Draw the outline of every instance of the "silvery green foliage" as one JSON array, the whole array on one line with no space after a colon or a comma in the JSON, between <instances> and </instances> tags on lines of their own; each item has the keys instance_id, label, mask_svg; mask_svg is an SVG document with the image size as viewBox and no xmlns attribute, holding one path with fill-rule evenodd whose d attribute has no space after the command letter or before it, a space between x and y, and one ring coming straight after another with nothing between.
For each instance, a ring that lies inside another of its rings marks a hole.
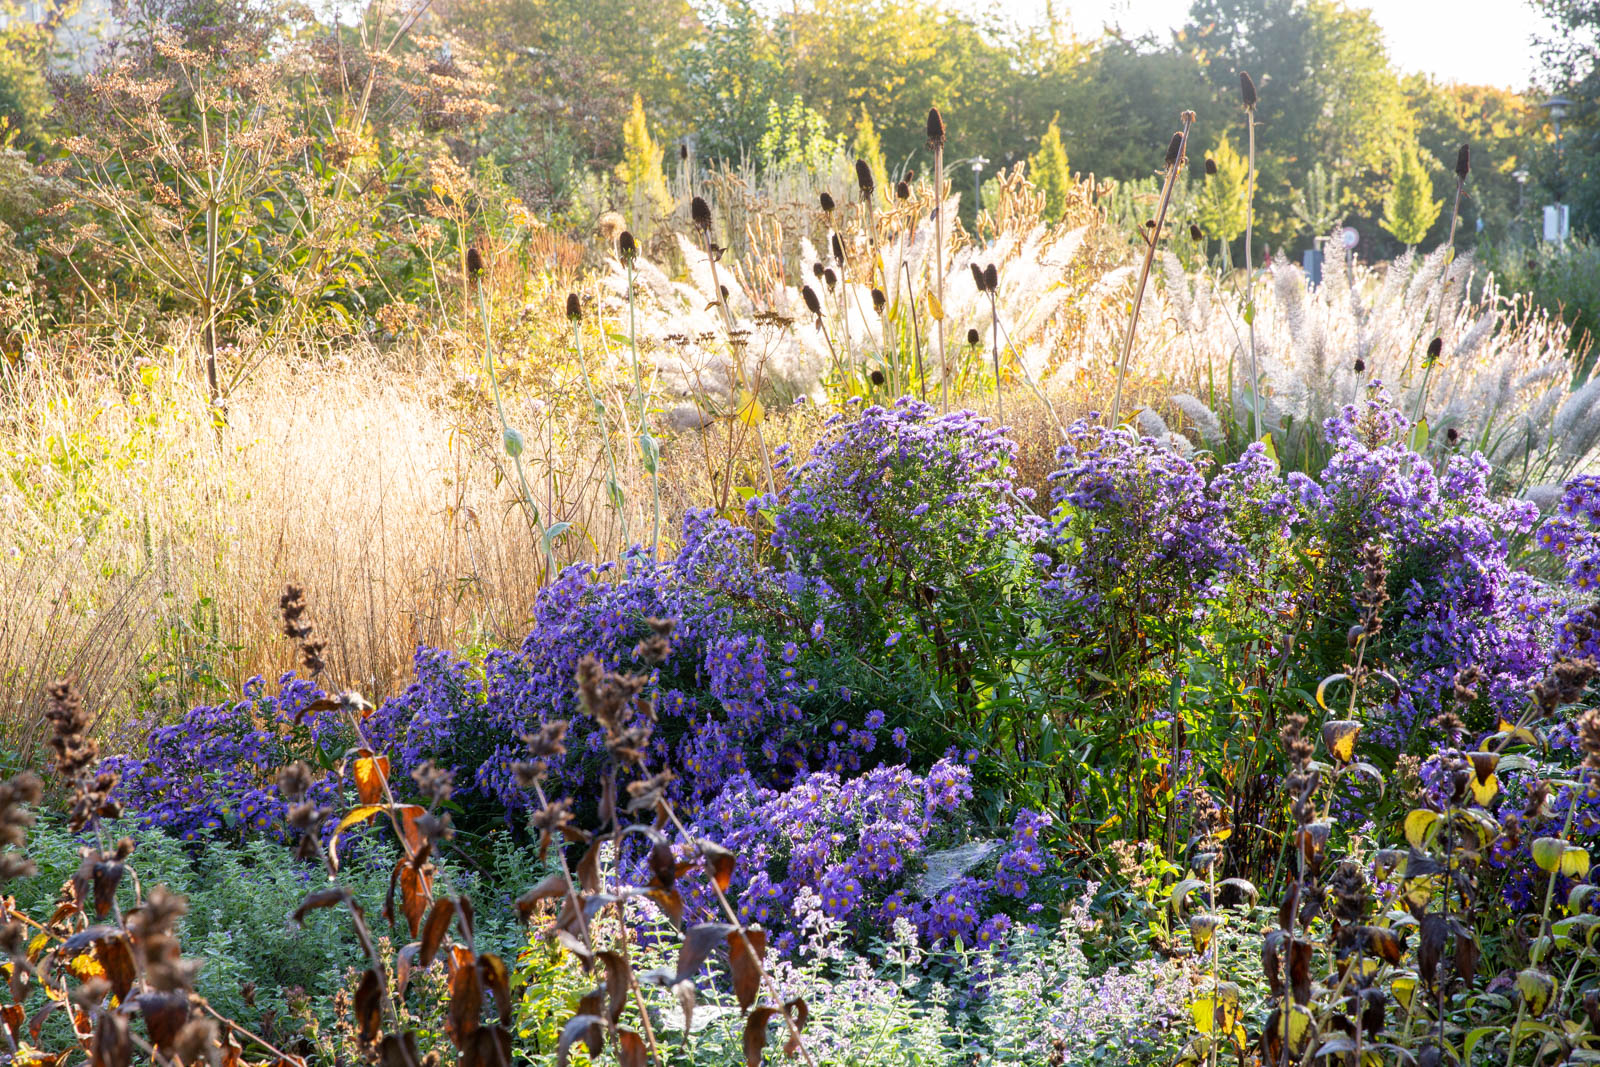
<instances>
[{"instance_id":1,"label":"silvery green foliage","mask_svg":"<svg viewBox=\"0 0 1600 1067\"><path fill-rule=\"evenodd\" d=\"M1567 327L1543 313L1526 313L1490 279L1474 279L1474 256L1465 252L1451 258L1443 248L1421 258L1408 253L1377 268L1351 263L1339 242L1328 241L1321 285L1311 289L1300 266L1275 256L1256 290L1256 333L1262 376L1263 426L1317 431L1324 419L1356 400L1367 380L1383 380L1409 418L1420 402L1434 448L1443 448L1448 431L1455 429L1460 447L1481 449L1501 470L1521 469L1526 460L1556 476L1574 468L1600 444L1600 385L1571 390ZM1142 335L1142 366L1161 368L1188 391L1173 397L1173 406L1205 441L1211 439L1219 412L1196 397L1225 396L1231 374L1235 414L1248 412L1250 399L1239 369L1248 364L1245 293L1208 275L1186 275L1175 256L1164 256L1164 329ZM1437 335L1443 351L1429 372L1427 347Z\"/></svg>"}]
</instances>

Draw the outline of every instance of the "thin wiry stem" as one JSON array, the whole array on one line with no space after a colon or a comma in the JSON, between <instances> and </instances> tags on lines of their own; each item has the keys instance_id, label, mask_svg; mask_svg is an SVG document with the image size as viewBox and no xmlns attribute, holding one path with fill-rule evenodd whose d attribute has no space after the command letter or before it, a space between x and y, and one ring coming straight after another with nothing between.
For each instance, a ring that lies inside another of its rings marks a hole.
<instances>
[{"instance_id":1,"label":"thin wiry stem","mask_svg":"<svg viewBox=\"0 0 1600 1067\"><path fill-rule=\"evenodd\" d=\"M1260 415L1261 405L1259 393L1260 385L1255 329L1256 310L1254 305L1253 238L1253 198L1255 167L1254 106L1246 108L1248 136L1248 160L1247 173L1245 251L1247 278L1247 323L1249 336L1251 381L1250 388L1252 416L1253 440L1260 440L1262 435Z\"/></svg>"}]
</instances>

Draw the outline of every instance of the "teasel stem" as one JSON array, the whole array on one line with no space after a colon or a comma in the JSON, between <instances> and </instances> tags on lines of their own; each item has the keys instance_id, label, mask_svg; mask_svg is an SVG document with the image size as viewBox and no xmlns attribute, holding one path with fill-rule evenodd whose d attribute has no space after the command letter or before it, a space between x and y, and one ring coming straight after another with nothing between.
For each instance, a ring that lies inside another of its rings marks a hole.
<instances>
[{"instance_id":1,"label":"teasel stem","mask_svg":"<svg viewBox=\"0 0 1600 1067\"><path fill-rule=\"evenodd\" d=\"M905 278L907 296L910 307L909 321L913 332L914 350L914 362L917 378L920 398L923 403L927 403L927 389L920 343L920 329L917 317L914 292L909 265L902 257L901 270L896 272L897 281L903 273Z\"/></svg>"},{"instance_id":2,"label":"teasel stem","mask_svg":"<svg viewBox=\"0 0 1600 1067\"><path fill-rule=\"evenodd\" d=\"M619 239L627 274L629 314L629 338L637 406L638 445L651 477L652 495L652 527L651 550L653 559L659 559L660 509L659 446L649 431L646 412L647 400L643 389L636 329L636 318L634 264L637 254L637 247L630 234L625 232L623 237L627 238L626 248Z\"/></svg>"},{"instance_id":3,"label":"teasel stem","mask_svg":"<svg viewBox=\"0 0 1600 1067\"><path fill-rule=\"evenodd\" d=\"M1453 261L1454 255L1453 243L1459 217L1459 209L1469 168L1469 145L1464 143L1459 149L1455 171L1457 181L1444 259L1439 280L1440 289L1434 317L1435 336L1443 340L1442 321L1444 300L1447 288L1446 275ZM1433 366L1437 357L1430 352L1424 363L1423 379L1413 411L1411 421L1414 428L1423 417Z\"/></svg>"},{"instance_id":4,"label":"teasel stem","mask_svg":"<svg viewBox=\"0 0 1600 1067\"><path fill-rule=\"evenodd\" d=\"M582 375L605 451L608 470L608 496L619 517L623 546L627 546L629 539L625 497L618 477L618 473L610 438L609 421L606 416L604 404L599 397L588 372L581 339L581 318L573 313L573 309L578 306L575 293L568 296L568 317L572 324L574 344Z\"/></svg>"},{"instance_id":5,"label":"teasel stem","mask_svg":"<svg viewBox=\"0 0 1600 1067\"><path fill-rule=\"evenodd\" d=\"M1004 422L1003 402L1001 384L1000 345L999 347L1000 331L995 291L990 290L988 294L991 306L992 361L995 378L997 415L998 424L1003 426Z\"/></svg>"},{"instance_id":6,"label":"teasel stem","mask_svg":"<svg viewBox=\"0 0 1600 1067\"><path fill-rule=\"evenodd\" d=\"M1248 73L1241 72L1240 77L1247 122L1248 139L1246 205L1245 253L1247 277L1246 309L1250 351L1250 391L1252 415L1253 441L1259 441L1262 435L1260 385L1255 326L1256 310L1254 302L1253 241L1253 199L1255 172L1254 118L1257 101L1255 86Z\"/></svg>"},{"instance_id":7,"label":"teasel stem","mask_svg":"<svg viewBox=\"0 0 1600 1067\"><path fill-rule=\"evenodd\" d=\"M949 411L949 373L945 329L944 272L944 207L943 156L946 133L941 115L937 108L931 108L928 117L928 137L934 153L933 174L935 237L933 272L934 294L937 301L939 314L935 316L941 376L940 389L942 411Z\"/></svg>"},{"instance_id":8,"label":"teasel stem","mask_svg":"<svg viewBox=\"0 0 1600 1067\"><path fill-rule=\"evenodd\" d=\"M514 464L525 513L543 550L545 561L544 580L548 581L555 571L553 546L527 482L521 459L521 449L519 444L515 452L511 452L511 441L521 441L520 435L513 430L506 418L494 368L488 298L480 279L476 287L484 335L484 352L485 366L502 431L502 442Z\"/></svg>"},{"instance_id":9,"label":"teasel stem","mask_svg":"<svg viewBox=\"0 0 1600 1067\"><path fill-rule=\"evenodd\" d=\"M1166 172L1154 227L1150 234L1141 270L1137 282L1132 308L1124 338L1116 379L1110 425L1114 430L1119 421L1123 388L1130 358L1141 306L1151 270L1155 253L1170 205L1177 178L1184 163L1188 136L1195 118L1195 112L1186 111L1181 114L1182 129L1174 134L1167 151Z\"/></svg>"}]
</instances>

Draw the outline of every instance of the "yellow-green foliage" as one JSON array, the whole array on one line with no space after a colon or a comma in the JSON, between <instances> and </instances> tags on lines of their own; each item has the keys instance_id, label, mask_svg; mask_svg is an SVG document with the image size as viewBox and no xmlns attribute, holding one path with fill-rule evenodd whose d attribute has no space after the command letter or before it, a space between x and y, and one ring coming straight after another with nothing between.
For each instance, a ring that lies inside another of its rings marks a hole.
<instances>
[{"instance_id":1,"label":"yellow-green foliage","mask_svg":"<svg viewBox=\"0 0 1600 1067\"><path fill-rule=\"evenodd\" d=\"M1058 114L1052 121L1041 139L1038 151L1029 157L1028 176L1032 183L1045 198L1045 217L1052 221L1060 218L1066 207L1072 181L1067 154L1061 138Z\"/></svg>"},{"instance_id":2,"label":"yellow-green foliage","mask_svg":"<svg viewBox=\"0 0 1600 1067\"><path fill-rule=\"evenodd\" d=\"M1246 186L1248 174L1248 161L1234 149L1229 139L1225 136L1211 155L1216 165L1216 173L1205 178L1197 200L1196 216L1207 236L1230 242L1244 232L1246 224Z\"/></svg>"},{"instance_id":3,"label":"yellow-green foliage","mask_svg":"<svg viewBox=\"0 0 1600 1067\"><path fill-rule=\"evenodd\" d=\"M865 160L869 165L878 190L883 191L888 189L887 167L879 135L864 105L863 104L855 129L851 149L854 158Z\"/></svg>"},{"instance_id":4,"label":"yellow-green foliage","mask_svg":"<svg viewBox=\"0 0 1600 1067\"><path fill-rule=\"evenodd\" d=\"M1413 246L1422 240L1441 213L1443 201L1432 199L1433 183L1415 145L1410 145L1397 153L1388 190L1384 198L1381 226L1407 246Z\"/></svg>"},{"instance_id":5,"label":"yellow-green foliage","mask_svg":"<svg viewBox=\"0 0 1600 1067\"><path fill-rule=\"evenodd\" d=\"M663 149L651 136L642 98L637 92L634 96L631 114L624 124L623 137L624 147L623 158L616 168L616 176L626 189L630 227L638 234L648 233L653 227L653 219L671 212L672 204L662 167Z\"/></svg>"}]
</instances>

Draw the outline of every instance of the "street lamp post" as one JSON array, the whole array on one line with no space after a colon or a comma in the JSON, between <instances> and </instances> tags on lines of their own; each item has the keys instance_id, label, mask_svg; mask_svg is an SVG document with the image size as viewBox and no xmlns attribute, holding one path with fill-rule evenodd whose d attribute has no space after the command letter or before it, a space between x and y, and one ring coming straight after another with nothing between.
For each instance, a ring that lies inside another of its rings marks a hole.
<instances>
[{"instance_id":1,"label":"street lamp post","mask_svg":"<svg viewBox=\"0 0 1600 1067\"><path fill-rule=\"evenodd\" d=\"M982 209L981 190L981 176L983 169L990 161L980 155L972 158L970 164L974 177L974 220Z\"/></svg>"},{"instance_id":2,"label":"street lamp post","mask_svg":"<svg viewBox=\"0 0 1600 1067\"><path fill-rule=\"evenodd\" d=\"M1517 224L1512 233L1519 233L1521 224L1524 219L1525 188L1530 175L1526 168L1518 168L1512 175L1517 185L1518 193L1515 218Z\"/></svg>"}]
</instances>

